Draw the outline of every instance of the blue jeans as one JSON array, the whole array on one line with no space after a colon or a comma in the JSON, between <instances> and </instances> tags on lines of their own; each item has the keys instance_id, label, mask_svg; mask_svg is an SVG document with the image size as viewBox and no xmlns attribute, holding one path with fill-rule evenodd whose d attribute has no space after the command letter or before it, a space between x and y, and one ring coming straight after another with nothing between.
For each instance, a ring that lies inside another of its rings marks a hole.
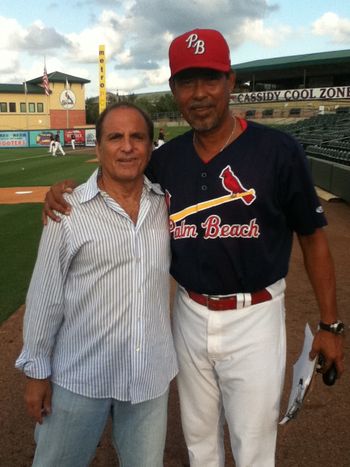
<instances>
[{"instance_id":1,"label":"blue jeans","mask_svg":"<svg viewBox=\"0 0 350 467\"><path fill-rule=\"evenodd\" d=\"M34 467L87 467L92 460L109 416L112 416L112 429L113 443L119 458L120 467L163 467L163 455L166 435L168 391L156 399L136 404L110 399L93 399L75 394L57 385L53 385L52 408L52 414L45 417L43 424L36 426L35 435L37 446L33 463Z\"/></svg>"}]
</instances>

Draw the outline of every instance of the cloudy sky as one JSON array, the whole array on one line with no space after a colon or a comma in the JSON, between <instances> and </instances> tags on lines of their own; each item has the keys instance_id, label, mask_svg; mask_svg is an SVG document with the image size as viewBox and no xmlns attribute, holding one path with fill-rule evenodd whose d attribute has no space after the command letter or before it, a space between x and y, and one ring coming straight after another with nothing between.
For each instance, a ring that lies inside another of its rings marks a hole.
<instances>
[{"instance_id":1,"label":"cloudy sky","mask_svg":"<svg viewBox=\"0 0 350 467\"><path fill-rule=\"evenodd\" d=\"M167 62L167 49L172 38L186 31L199 27L219 29L225 36L231 48L231 60L233 64L259 59L335 50L350 49L350 0L139 0L62 0L58 1L16 0L0 0L0 83L19 83L42 75L45 57L48 72L59 71L91 80L91 84L86 86L86 96L98 95L98 68L97 61L99 44L105 44L107 59L107 90L122 94L157 91L168 89L169 68Z\"/></svg>"}]
</instances>

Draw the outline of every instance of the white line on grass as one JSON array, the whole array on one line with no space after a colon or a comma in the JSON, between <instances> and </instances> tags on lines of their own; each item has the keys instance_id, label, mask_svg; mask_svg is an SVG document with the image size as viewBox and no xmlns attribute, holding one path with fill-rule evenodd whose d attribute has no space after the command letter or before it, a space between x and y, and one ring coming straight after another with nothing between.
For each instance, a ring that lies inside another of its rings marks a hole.
<instances>
[{"instance_id":1,"label":"white line on grass","mask_svg":"<svg viewBox=\"0 0 350 467\"><path fill-rule=\"evenodd\" d=\"M22 157L18 159L11 158L10 160L0 160L0 163L11 162L21 161L26 160L39 158L50 157L54 157L50 154L37 154L39 155L34 155L27 157ZM72 151L66 151L66 155L71 154L74 152ZM62 156L57 156L60 157Z\"/></svg>"},{"instance_id":2,"label":"white line on grass","mask_svg":"<svg viewBox=\"0 0 350 467\"><path fill-rule=\"evenodd\" d=\"M13 158L9 160L0 160L0 163L11 162L21 161L26 160L39 158L48 157L53 157L46 154L44 155L34 155L30 157L25 157L18 159L13 159Z\"/></svg>"}]
</instances>

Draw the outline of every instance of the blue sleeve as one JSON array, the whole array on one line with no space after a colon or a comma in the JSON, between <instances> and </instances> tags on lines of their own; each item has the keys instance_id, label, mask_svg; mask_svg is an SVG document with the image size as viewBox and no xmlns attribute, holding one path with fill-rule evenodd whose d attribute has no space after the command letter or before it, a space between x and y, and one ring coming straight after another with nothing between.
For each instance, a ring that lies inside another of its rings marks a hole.
<instances>
[{"instance_id":1,"label":"blue sleeve","mask_svg":"<svg viewBox=\"0 0 350 467\"><path fill-rule=\"evenodd\" d=\"M286 216L287 223L292 230L301 235L311 235L316 229L327 225L322 206L318 198L311 175L309 163L301 146L296 142L290 147L285 149L285 154L282 154L282 168L279 181L280 191L282 202L282 208Z\"/></svg>"}]
</instances>

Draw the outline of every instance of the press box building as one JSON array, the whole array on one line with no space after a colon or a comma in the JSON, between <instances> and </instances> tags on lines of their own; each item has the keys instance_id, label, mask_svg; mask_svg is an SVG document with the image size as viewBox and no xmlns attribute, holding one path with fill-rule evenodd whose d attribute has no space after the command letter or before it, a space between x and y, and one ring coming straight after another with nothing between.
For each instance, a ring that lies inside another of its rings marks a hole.
<instances>
[{"instance_id":1,"label":"press box building","mask_svg":"<svg viewBox=\"0 0 350 467\"><path fill-rule=\"evenodd\" d=\"M236 74L236 84L231 99L233 114L249 118L277 118L302 117L306 118L316 114L329 113L349 110L350 102L350 50L335 51L298 55L259 60L233 65L233 69Z\"/></svg>"},{"instance_id":2,"label":"press box building","mask_svg":"<svg viewBox=\"0 0 350 467\"><path fill-rule=\"evenodd\" d=\"M27 81L21 84L0 84L0 130L10 131L14 130L51 129L80 128L86 126L85 97L85 85L91 81L85 79L56 71L48 74L50 94L47 96L42 84L43 80L42 76Z\"/></svg>"}]
</instances>

